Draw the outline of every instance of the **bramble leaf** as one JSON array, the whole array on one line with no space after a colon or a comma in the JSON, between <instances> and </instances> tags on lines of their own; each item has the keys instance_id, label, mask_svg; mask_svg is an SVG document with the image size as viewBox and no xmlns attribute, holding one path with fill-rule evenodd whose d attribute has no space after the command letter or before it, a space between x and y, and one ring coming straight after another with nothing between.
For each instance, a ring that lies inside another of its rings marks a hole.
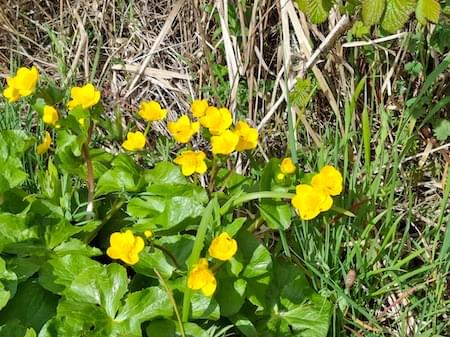
<instances>
[{"instance_id":1,"label":"bramble leaf","mask_svg":"<svg viewBox=\"0 0 450 337\"><path fill-rule=\"evenodd\" d=\"M402 28L404 24L408 21L410 15L415 9L416 4L416 0L387 0L385 14L382 21L382 28L391 33L393 33Z\"/></svg>"},{"instance_id":2,"label":"bramble leaf","mask_svg":"<svg viewBox=\"0 0 450 337\"><path fill-rule=\"evenodd\" d=\"M363 21L366 26L371 26L376 24L379 23L382 17L386 4L386 0L363 0L362 3L362 15Z\"/></svg>"},{"instance_id":3,"label":"bramble leaf","mask_svg":"<svg viewBox=\"0 0 450 337\"><path fill-rule=\"evenodd\" d=\"M428 20L429 21L436 24L438 22L441 10L440 3L436 0L418 0L416 11L416 18L422 25L426 25Z\"/></svg>"}]
</instances>

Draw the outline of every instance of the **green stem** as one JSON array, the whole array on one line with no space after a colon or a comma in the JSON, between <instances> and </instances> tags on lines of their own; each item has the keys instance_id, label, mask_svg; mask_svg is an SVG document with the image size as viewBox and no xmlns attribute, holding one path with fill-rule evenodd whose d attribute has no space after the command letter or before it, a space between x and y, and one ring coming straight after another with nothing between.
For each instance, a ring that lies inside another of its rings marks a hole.
<instances>
[{"instance_id":1,"label":"green stem","mask_svg":"<svg viewBox=\"0 0 450 337\"><path fill-rule=\"evenodd\" d=\"M208 204L203 213L203 215L198 228L196 237L191 254L187 261L188 269L188 274L199 259L203 246L206 233L208 226L212 221L212 214L214 203L218 203L214 197ZM184 293L183 304L182 318L183 322L187 322L189 318L190 306L191 293L191 289L186 286L186 289Z\"/></svg>"},{"instance_id":2,"label":"green stem","mask_svg":"<svg viewBox=\"0 0 450 337\"><path fill-rule=\"evenodd\" d=\"M177 305L172 292L168 286L166 282L162 276L158 271L156 268L153 269L158 278L165 289L168 295L175 312L179 326L180 330L180 333L182 337L186 337L184 329L183 323L180 316Z\"/></svg>"},{"instance_id":3,"label":"green stem","mask_svg":"<svg viewBox=\"0 0 450 337\"><path fill-rule=\"evenodd\" d=\"M291 199L296 195L293 193L282 192L266 191L261 191L263 192L259 192L249 193L244 195L238 198L233 202L232 206L236 206L248 201L259 199Z\"/></svg>"},{"instance_id":4,"label":"green stem","mask_svg":"<svg viewBox=\"0 0 450 337\"><path fill-rule=\"evenodd\" d=\"M146 137L149 131L151 126L151 122L148 122L144 133L144 137Z\"/></svg>"}]
</instances>

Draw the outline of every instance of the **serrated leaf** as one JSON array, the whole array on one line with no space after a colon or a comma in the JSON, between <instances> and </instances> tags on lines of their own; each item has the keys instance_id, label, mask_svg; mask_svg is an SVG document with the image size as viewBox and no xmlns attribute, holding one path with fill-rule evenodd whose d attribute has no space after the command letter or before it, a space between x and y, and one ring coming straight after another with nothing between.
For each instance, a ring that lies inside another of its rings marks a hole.
<instances>
[{"instance_id":1,"label":"serrated leaf","mask_svg":"<svg viewBox=\"0 0 450 337\"><path fill-rule=\"evenodd\" d=\"M314 86L310 78L306 78L304 79L300 79L296 82L295 86L289 94L289 98L291 102L291 104L303 109L307 106L311 99L312 95L314 91Z\"/></svg>"},{"instance_id":2,"label":"serrated leaf","mask_svg":"<svg viewBox=\"0 0 450 337\"><path fill-rule=\"evenodd\" d=\"M363 0L362 5L362 15L363 21L366 26L371 26L380 22L386 5L386 0Z\"/></svg>"},{"instance_id":3,"label":"serrated leaf","mask_svg":"<svg viewBox=\"0 0 450 337\"><path fill-rule=\"evenodd\" d=\"M408 21L410 15L415 9L416 4L416 0L387 0L385 14L382 21L382 28L391 33L393 33L402 28L404 24Z\"/></svg>"},{"instance_id":4,"label":"serrated leaf","mask_svg":"<svg viewBox=\"0 0 450 337\"><path fill-rule=\"evenodd\" d=\"M334 0L296 0L299 7L308 17L312 23L317 24L324 22L327 18L332 7L334 3Z\"/></svg>"},{"instance_id":5,"label":"serrated leaf","mask_svg":"<svg viewBox=\"0 0 450 337\"><path fill-rule=\"evenodd\" d=\"M434 127L434 134L436 138L440 141L446 141L447 138L450 137L450 120L445 119L441 119L436 122L436 123Z\"/></svg>"},{"instance_id":6,"label":"serrated leaf","mask_svg":"<svg viewBox=\"0 0 450 337\"><path fill-rule=\"evenodd\" d=\"M416 9L416 17L419 22L423 25L426 25L428 20L429 21L433 23L437 23L439 19L441 8L440 3L436 0L418 0L417 6Z\"/></svg>"}]
</instances>

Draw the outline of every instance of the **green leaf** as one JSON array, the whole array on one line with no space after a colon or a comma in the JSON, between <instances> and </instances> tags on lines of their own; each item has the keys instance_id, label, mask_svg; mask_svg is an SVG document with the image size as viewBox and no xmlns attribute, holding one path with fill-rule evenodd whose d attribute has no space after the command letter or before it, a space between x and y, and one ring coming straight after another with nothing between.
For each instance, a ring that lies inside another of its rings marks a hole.
<instances>
[{"instance_id":1,"label":"green leaf","mask_svg":"<svg viewBox=\"0 0 450 337\"><path fill-rule=\"evenodd\" d=\"M44 289L34 280L28 280L28 281L20 284L16 294L8 303L6 307L0 312L0 322L8 322L18 320L26 327L31 327L37 331L39 331L45 322L55 314L58 297L50 293Z\"/></svg>"},{"instance_id":2,"label":"green leaf","mask_svg":"<svg viewBox=\"0 0 450 337\"><path fill-rule=\"evenodd\" d=\"M382 28L391 33L393 33L402 28L404 24L408 21L410 15L415 9L416 4L416 0L387 0L385 14L382 21Z\"/></svg>"},{"instance_id":3,"label":"green leaf","mask_svg":"<svg viewBox=\"0 0 450 337\"><path fill-rule=\"evenodd\" d=\"M439 141L443 142L447 140L450 136L450 120L448 119L439 119L434 124L433 131L435 136Z\"/></svg>"},{"instance_id":4,"label":"green leaf","mask_svg":"<svg viewBox=\"0 0 450 337\"><path fill-rule=\"evenodd\" d=\"M70 286L72 282L81 271L95 275L101 273L101 265L97 262L83 255L73 254L72 255L56 256L43 265L40 271L39 282L44 288L60 295L65 288Z\"/></svg>"},{"instance_id":5,"label":"green leaf","mask_svg":"<svg viewBox=\"0 0 450 337\"><path fill-rule=\"evenodd\" d=\"M155 242L163 247L172 254L181 270L186 271L187 267L186 262L190 255L192 251L194 243L195 237L186 234L182 235L178 235L168 236L164 236ZM171 259L167 260L172 263Z\"/></svg>"},{"instance_id":6,"label":"green leaf","mask_svg":"<svg viewBox=\"0 0 450 337\"><path fill-rule=\"evenodd\" d=\"M195 218L201 215L204 209L203 204L209 200L206 193L201 187L188 184L154 184L147 187L147 193L143 193L140 197L134 198L129 202L127 211L133 217L145 219L145 221L154 224L156 229L162 229L166 230L175 227L187 218Z\"/></svg>"},{"instance_id":7,"label":"green leaf","mask_svg":"<svg viewBox=\"0 0 450 337\"><path fill-rule=\"evenodd\" d=\"M312 23L317 24L324 22L327 18L332 7L334 3L334 0L296 0L299 7L308 17Z\"/></svg>"},{"instance_id":8,"label":"green leaf","mask_svg":"<svg viewBox=\"0 0 450 337\"><path fill-rule=\"evenodd\" d=\"M416 11L416 18L422 25L426 25L428 21L437 24L439 20L441 9L440 3L436 0L418 0Z\"/></svg>"},{"instance_id":9,"label":"green leaf","mask_svg":"<svg viewBox=\"0 0 450 337\"><path fill-rule=\"evenodd\" d=\"M0 213L0 251L2 251L6 246L14 243L21 242L32 239L38 238L37 227L28 225L28 220L27 215L28 209L19 214Z\"/></svg>"},{"instance_id":10,"label":"green leaf","mask_svg":"<svg viewBox=\"0 0 450 337\"><path fill-rule=\"evenodd\" d=\"M370 28L360 21L356 21L351 30L351 32L355 37L360 38L361 38L369 34L370 32Z\"/></svg>"},{"instance_id":11,"label":"green leaf","mask_svg":"<svg viewBox=\"0 0 450 337\"><path fill-rule=\"evenodd\" d=\"M201 292L197 291L192 293L191 300L192 319L207 319L216 320L220 318L220 312L219 305L213 297L204 296Z\"/></svg>"},{"instance_id":12,"label":"green leaf","mask_svg":"<svg viewBox=\"0 0 450 337\"><path fill-rule=\"evenodd\" d=\"M327 337L332 307L329 301L318 294L314 294L309 302L307 303L296 306L291 310L281 313L282 318L295 330L301 332L301 336L308 337Z\"/></svg>"},{"instance_id":13,"label":"green leaf","mask_svg":"<svg viewBox=\"0 0 450 337\"><path fill-rule=\"evenodd\" d=\"M154 168L145 172L145 180L150 184L188 184L187 179L183 176L179 167L170 162L158 162Z\"/></svg>"},{"instance_id":14,"label":"green leaf","mask_svg":"<svg viewBox=\"0 0 450 337\"><path fill-rule=\"evenodd\" d=\"M252 322L246 317L242 315L238 314L231 317L230 318L236 328L238 328L240 332L241 332L247 337L257 337L259 336L257 331Z\"/></svg>"},{"instance_id":15,"label":"green leaf","mask_svg":"<svg viewBox=\"0 0 450 337\"><path fill-rule=\"evenodd\" d=\"M28 175L24 172L20 158L33 142L33 139L26 135L23 131L15 130L5 130L0 132L0 164L1 168L0 175L0 194L20 185L25 181Z\"/></svg>"},{"instance_id":16,"label":"green leaf","mask_svg":"<svg viewBox=\"0 0 450 337\"><path fill-rule=\"evenodd\" d=\"M78 239L72 238L67 241L62 243L52 250L58 255L78 254L88 256L86 257L98 256L103 254L99 248L93 247L88 246L87 244Z\"/></svg>"},{"instance_id":17,"label":"green leaf","mask_svg":"<svg viewBox=\"0 0 450 337\"><path fill-rule=\"evenodd\" d=\"M101 196L113 192L135 192L137 189L137 182L132 174L120 168L114 168L104 173L100 178L96 186L96 196Z\"/></svg>"},{"instance_id":18,"label":"green leaf","mask_svg":"<svg viewBox=\"0 0 450 337\"><path fill-rule=\"evenodd\" d=\"M251 234L247 232L243 232L238 234L237 238L239 249L244 259L243 263L245 267L241 275L246 279L260 277L265 275L269 275L272 267L272 261L270 252Z\"/></svg>"},{"instance_id":19,"label":"green leaf","mask_svg":"<svg viewBox=\"0 0 450 337\"><path fill-rule=\"evenodd\" d=\"M273 229L282 230L288 230L291 224L292 212L290 205L285 202L268 199L261 202L259 207L261 214L262 218L266 221L268 226Z\"/></svg>"},{"instance_id":20,"label":"green leaf","mask_svg":"<svg viewBox=\"0 0 450 337\"><path fill-rule=\"evenodd\" d=\"M166 257L162 251L157 249L151 252L149 251L148 247L139 254L139 262L132 268L138 273L147 276L151 277L155 277L154 268L166 279L170 278L172 274L175 269L175 267L168 263Z\"/></svg>"},{"instance_id":21,"label":"green leaf","mask_svg":"<svg viewBox=\"0 0 450 337\"><path fill-rule=\"evenodd\" d=\"M32 328L27 328L22 325L18 320L16 320L0 326L0 337L36 337L36 333L34 329Z\"/></svg>"},{"instance_id":22,"label":"green leaf","mask_svg":"<svg viewBox=\"0 0 450 337\"><path fill-rule=\"evenodd\" d=\"M84 303L89 303L99 305L104 308L108 316L114 318L121 303L121 300L127 291L128 279L126 270L123 266L113 263L105 267L98 265L95 275L91 269L79 271L69 286L64 292L64 294L68 300Z\"/></svg>"},{"instance_id":23,"label":"green leaf","mask_svg":"<svg viewBox=\"0 0 450 337\"><path fill-rule=\"evenodd\" d=\"M218 288L216 293L214 296L218 303L219 303L221 315L226 317L231 316L238 313L243 304L245 300L245 293L247 282L243 279L239 279L221 278L218 284Z\"/></svg>"},{"instance_id":24,"label":"green leaf","mask_svg":"<svg viewBox=\"0 0 450 337\"><path fill-rule=\"evenodd\" d=\"M182 336L179 330L179 323L175 321L167 320L157 320L152 322L147 326L146 331L148 336L167 337L180 337ZM186 337L206 337L210 336L207 332L196 324L187 322L183 324L184 331Z\"/></svg>"},{"instance_id":25,"label":"green leaf","mask_svg":"<svg viewBox=\"0 0 450 337\"><path fill-rule=\"evenodd\" d=\"M81 303L64 300L58 304L56 321L48 327L46 327L46 334L44 333L42 337L76 336L91 337L98 337L111 336L112 328L112 322L111 318L107 316L106 312L101 308L95 305L88 303ZM49 334L51 330L56 331L56 334Z\"/></svg>"},{"instance_id":26,"label":"green leaf","mask_svg":"<svg viewBox=\"0 0 450 337\"><path fill-rule=\"evenodd\" d=\"M173 309L168 296L166 292L157 287L151 287L140 291L131 293L126 298L125 303L116 316L115 321L121 322L119 321L129 320L131 325L132 331L140 331L140 325L141 323L152 319L158 317L171 318L173 311Z\"/></svg>"},{"instance_id":27,"label":"green leaf","mask_svg":"<svg viewBox=\"0 0 450 337\"><path fill-rule=\"evenodd\" d=\"M298 79L294 87L290 93L289 92L289 97L292 105L296 106L302 110L308 105L314 93L315 88L312 81L310 77L302 79Z\"/></svg>"},{"instance_id":28,"label":"green leaf","mask_svg":"<svg viewBox=\"0 0 450 337\"><path fill-rule=\"evenodd\" d=\"M382 17L386 4L386 0L363 0L362 3L362 17L363 21L366 26L371 26L379 23Z\"/></svg>"}]
</instances>

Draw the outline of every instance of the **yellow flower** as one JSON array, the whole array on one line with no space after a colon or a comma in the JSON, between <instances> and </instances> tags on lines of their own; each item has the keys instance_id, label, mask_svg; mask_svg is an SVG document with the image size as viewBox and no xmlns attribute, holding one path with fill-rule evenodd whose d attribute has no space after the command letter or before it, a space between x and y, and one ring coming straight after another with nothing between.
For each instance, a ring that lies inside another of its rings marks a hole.
<instances>
[{"instance_id":1,"label":"yellow flower","mask_svg":"<svg viewBox=\"0 0 450 337\"><path fill-rule=\"evenodd\" d=\"M75 87L71 89L71 96L72 100L68 102L68 108L71 110L78 106L80 106L84 109L90 108L98 103L100 99L100 91L96 90L93 84L89 83L81 87Z\"/></svg>"},{"instance_id":2,"label":"yellow flower","mask_svg":"<svg viewBox=\"0 0 450 337\"><path fill-rule=\"evenodd\" d=\"M332 166L328 165L322 168L318 174L314 175L311 181L311 185L316 188L321 189L331 196L339 195L342 191L343 187L343 179L341 173L336 169Z\"/></svg>"},{"instance_id":3,"label":"yellow flower","mask_svg":"<svg viewBox=\"0 0 450 337\"><path fill-rule=\"evenodd\" d=\"M205 99L201 100L197 99L193 101L191 105L191 110L193 114L194 117L199 118L205 115L205 113L208 108L208 101Z\"/></svg>"},{"instance_id":4,"label":"yellow flower","mask_svg":"<svg viewBox=\"0 0 450 337\"><path fill-rule=\"evenodd\" d=\"M107 255L113 259L119 259L130 265L136 264L139 260L139 253L143 250L144 246L144 240L138 236L134 236L131 230L127 230L125 233L117 232L113 233L110 237L110 246L107 250Z\"/></svg>"},{"instance_id":5,"label":"yellow flower","mask_svg":"<svg viewBox=\"0 0 450 337\"><path fill-rule=\"evenodd\" d=\"M239 141L236 147L236 151L241 151L250 150L256 148L258 141L258 132L256 128L251 127L244 121L239 121L234 129L234 133L239 136Z\"/></svg>"},{"instance_id":6,"label":"yellow flower","mask_svg":"<svg viewBox=\"0 0 450 337\"><path fill-rule=\"evenodd\" d=\"M57 111L54 107L49 105L45 105L43 111L43 119L44 123L54 126L59 119L59 116Z\"/></svg>"},{"instance_id":7,"label":"yellow flower","mask_svg":"<svg viewBox=\"0 0 450 337\"><path fill-rule=\"evenodd\" d=\"M38 155L41 155L47 152L52 142L51 136L50 136L49 132L45 131L45 134L42 143L38 145L36 151Z\"/></svg>"},{"instance_id":8,"label":"yellow flower","mask_svg":"<svg viewBox=\"0 0 450 337\"><path fill-rule=\"evenodd\" d=\"M154 235L154 233L150 230L145 230L144 233L145 237L148 238L148 239L153 237Z\"/></svg>"},{"instance_id":9,"label":"yellow flower","mask_svg":"<svg viewBox=\"0 0 450 337\"><path fill-rule=\"evenodd\" d=\"M156 121L161 120L165 118L167 114L167 110L166 109L162 109L160 103L159 103L155 101L145 101L140 104L140 109L138 113L144 120L149 121Z\"/></svg>"},{"instance_id":10,"label":"yellow flower","mask_svg":"<svg viewBox=\"0 0 450 337\"><path fill-rule=\"evenodd\" d=\"M220 135L231 126L232 122L232 116L230 112L227 108L221 108L219 109L215 107L208 107L205 112L204 116L200 118L200 122L204 127L208 128L212 135Z\"/></svg>"},{"instance_id":11,"label":"yellow flower","mask_svg":"<svg viewBox=\"0 0 450 337\"><path fill-rule=\"evenodd\" d=\"M296 170L296 168L291 158L284 158L280 164L280 170L282 174L288 175L293 174Z\"/></svg>"},{"instance_id":12,"label":"yellow flower","mask_svg":"<svg viewBox=\"0 0 450 337\"><path fill-rule=\"evenodd\" d=\"M195 266L194 266L189 274L187 284L190 289L197 290L201 289L202 293L206 296L212 296L216 289L217 283L214 275L212 271L208 267L208 262L206 258L201 258Z\"/></svg>"},{"instance_id":13,"label":"yellow flower","mask_svg":"<svg viewBox=\"0 0 450 337\"><path fill-rule=\"evenodd\" d=\"M326 193L323 190L315 188L309 185L301 184L296 187L296 195L292 198L291 203L297 210L301 219L305 220L309 220L315 218L321 212L327 211L332 207L333 201L331 197Z\"/></svg>"},{"instance_id":14,"label":"yellow flower","mask_svg":"<svg viewBox=\"0 0 450 337\"><path fill-rule=\"evenodd\" d=\"M145 137L143 133L139 131L135 132L128 132L127 137L127 139L123 142L122 147L129 151L138 151L142 150L145 146L146 141Z\"/></svg>"},{"instance_id":15,"label":"yellow flower","mask_svg":"<svg viewBox=\"0 0 450 337\"><path fill-rule=\"evenodd\" d=\"M15 102L21 97L18 90L16 88L9 86L3 90L3 95L7 98L10 103Z\"/></svg>"},{"instance_id":16,"label":"yellow flower","mask_svg":"<svg viewBox=\"0 0 450 337\"><path fill-rule=\"evenodd\" d=\"M203 174L207 171L207 167L204 161L206 157L205 153L201 151L185 151L178 156L174 161L177 164L181 166L183 175L189 176L195 173Z\"/></svg>"},{"instance_id":17,"label":"yellow flower","mask_svg":"<svg viewBox=\"0 0 450 337\"><path fill-rule=\"evenodd\" d=\"M225 261L229 260L236 254L238 246L236 241L230 237L228 233L224 232L217 237L212 241L208 251L209 255L219 260Z\"/></svg>"},{"instance_id":18,"label":"yellow flower","mask_svg":"<svg viewBox=\"0 0 450 337\"><path fill-rule=\"evenodd\" d=\"M230 154L235 150L237 145L239 141L239 136L234 133L228 130L218 136L215 136L211 137L212 153L215 154L222 154L226 155Z\"/></svg>"},{"instance_id":19,"label":"yellow flower","mask_svg":"<svg viewBox=\"0 0 450 337\"><path fill-rule=\"evenodd\" d=\"M185 143L189 142L193 135L199 131L200 126L199 122L191 122L187 115L182 115L177 121L173 122L168 122L167 126L169 131L175 139L177 141L181 143Z\"/></svg>"},{"instance_id":20,"label":"yellow flower","mask_svg":"<svg viewBox=\"0 0 450 337\"><path fill-rule=\"evenodd\" d=\"M31 95L35 89L39 76L37 68L33 66L31 69L24 67L19 68L15 76L7 80L8 85L13 88L17 90L19 95L22 97Z\"/></svg>"}]
</instances>

